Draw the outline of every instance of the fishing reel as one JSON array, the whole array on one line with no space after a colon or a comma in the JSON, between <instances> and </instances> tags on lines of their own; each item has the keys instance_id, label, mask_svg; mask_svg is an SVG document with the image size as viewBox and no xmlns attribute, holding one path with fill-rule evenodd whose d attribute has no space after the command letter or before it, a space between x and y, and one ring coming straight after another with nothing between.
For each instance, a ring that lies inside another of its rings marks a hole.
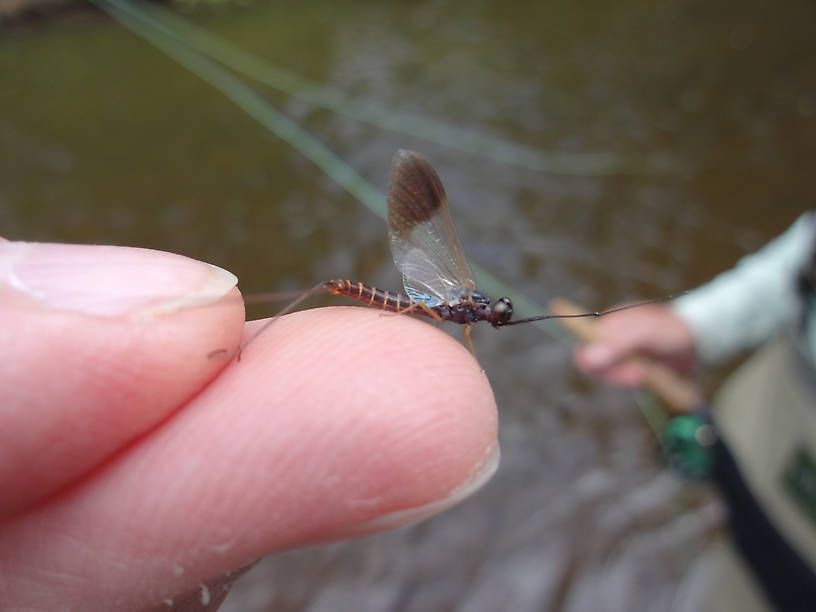
<instances>
[{"instance_id":1,"label":"fishing reel","mask_svg":"<svg viewBox=\"0 0 816 612\"><path fill-rule=\"evenodd\" d=\"M667 423L663 429L661 437L663 455L668 465L685 476L696 479L702 479L710 477L713 473L715 465L714 448L718 438L714 425L706 413L693 413L673 417Z\"/></svg>"}]
</instances>

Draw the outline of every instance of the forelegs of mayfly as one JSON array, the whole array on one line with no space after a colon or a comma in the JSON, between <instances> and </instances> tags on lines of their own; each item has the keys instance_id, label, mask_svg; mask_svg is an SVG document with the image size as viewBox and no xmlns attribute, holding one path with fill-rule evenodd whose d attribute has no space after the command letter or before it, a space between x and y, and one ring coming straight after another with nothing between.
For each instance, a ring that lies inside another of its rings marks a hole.
<instances>
[{"instance_id":1,"label":"forelegs of mayfly","mask_svg":"<svg viewBox=\"0 0 816 612\"><path fill-rule=\"evenodd\" d=\"M408 306L400 310L396 311L396 314L410 314L414 311L419 310L426 314L435 321L439 322L443 320L441 316L431 308L425 302L411 302Z\"/></svg>"},{"instance_id":2,"label":"forelegs of mayfly","mask_svg":"<svg viewBox=\"0 0 816 612\"><path fill-rule=\"evenodd\" d=\"M471 326L469 323L464 325L463 340L466 345L470 351L474 358L478 360L472 340L471 335Z\"/></svg>"}]
</instances>

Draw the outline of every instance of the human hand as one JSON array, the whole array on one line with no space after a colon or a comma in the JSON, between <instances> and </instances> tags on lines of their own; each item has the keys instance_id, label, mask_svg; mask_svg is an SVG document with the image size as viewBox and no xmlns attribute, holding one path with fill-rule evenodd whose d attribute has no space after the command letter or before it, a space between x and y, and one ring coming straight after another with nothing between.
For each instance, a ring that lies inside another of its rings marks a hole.
<instances>
[{"instance_id":1,"label":"human hand","mask_svg":"<svg viewBox=\"0 0 816 612\"><path fill-rule=\"evenodd\" d=\"M645 305L605 315L597 320L598 332L602 340L577 347L575 354L575 361L578 367L586 373L603 379L614 386L637 387L643 385L645 374L643 369L629 358L636 355L644 356L661 363L677 371L688 370L697 360L692 333L684 322L667 305Z\"/></svg>"},{"instance_id":2,"label":"human hand","mask_svg":"<svg viewBox=\"0 0 816 612\"><path fill-rule=\"evenodd\" d=\"M212 266L167 253L130 248L13 243L0 240L0 544L0 609L216 609L237 574L230 572L269 552L361 536L413 523L448 508L475 491L493 474L498 462L496 406L488 383L476 362L460 344L430 326L406 316L387 316L363 308L328 308L304 311L281 318L245 349L240 362L208 358L210 351L233 348L260 322L244 323L243 305L232 275Z\"/></svg>"}]
</instances>

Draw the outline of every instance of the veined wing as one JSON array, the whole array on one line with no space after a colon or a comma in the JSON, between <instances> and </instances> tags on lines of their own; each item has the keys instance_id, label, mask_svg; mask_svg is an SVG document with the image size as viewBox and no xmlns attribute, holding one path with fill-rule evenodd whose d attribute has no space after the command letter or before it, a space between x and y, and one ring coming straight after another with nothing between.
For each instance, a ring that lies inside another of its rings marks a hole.
<instances>
[{"instance_id":1,"label":"veined wing","mask_svg":"<svg viewBox=\"0 0 816 612\"><path fill-rule=\"evenodd\" d=\"M454 304L476 289L474 276L455 231L450 214L444 189L437 173L424 157L412 151L400 150L393 157L388 194L388 226L393 260L403 275L403 282L406 292L413 300L426 302L430 305L442 302Z\"/></svg>"}]
</instances>

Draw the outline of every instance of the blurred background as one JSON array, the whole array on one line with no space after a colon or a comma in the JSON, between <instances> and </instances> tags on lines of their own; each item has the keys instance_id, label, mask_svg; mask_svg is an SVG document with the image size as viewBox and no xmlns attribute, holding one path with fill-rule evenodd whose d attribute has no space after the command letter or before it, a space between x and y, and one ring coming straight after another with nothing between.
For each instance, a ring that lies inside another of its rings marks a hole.
<instances>
[{"instance_id":1,"label":"blurred background","mask_svg":"<svg viewBox=\"0 0 816 612\"><path fill-rule=\"evenodd\" d=\"M541 306L561 294L593 309L694 288L779 233L812 204L816 151L816 4L808 2L669 0L573 3L568 1L500 3L218 2L133 3L122 0L53 3L0 0L0 234L9 239L121 244L170 250L235 271L245 292L306 288L337 275L399 290L400 278L391 260L384 221L360 201L382 210L390 158L398 147L419 150L431 160L446 185L460 237L487 280L482 289L525 295ZM723 525L723 508L710 488L674 476L661 463L657 441L630 394L597 386L574 373L571 339L554 323L542 329L474 329L478 356L492 383L500 410L503 463L492 481L469 501L422 525L363 540L269 557L239 582L223 610L294 611L697 610L704 590L710 540ZM250 318L270 315L278 306L249 309Z\"/></svg>"}]
</instances>

